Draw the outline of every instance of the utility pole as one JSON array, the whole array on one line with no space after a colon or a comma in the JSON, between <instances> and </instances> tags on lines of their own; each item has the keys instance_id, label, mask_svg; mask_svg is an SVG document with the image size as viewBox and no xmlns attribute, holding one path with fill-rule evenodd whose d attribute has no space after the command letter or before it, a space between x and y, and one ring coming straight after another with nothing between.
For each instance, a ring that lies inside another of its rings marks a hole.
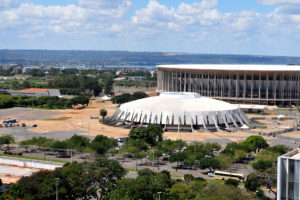
<instances>
[{"instance_id":1,"label":"utility pole","mask_svg":"<svg viewBox=\"0 0 300 200\"><path fill-rule=\"evenodd\" d=\"M58 184L59 178L55 178L56 182L56 200L58 200Z\"/></svg>"},{"instance_id":2,"label":"utility pole","mask_svg":"<svg viewBox=\"0 0 300 200\"><path fill-rule=\"evenodd\" d=\"M160 198L161 192L158 192L159 198L159 200L160 200Z\"/></svg>"}]
</instances>

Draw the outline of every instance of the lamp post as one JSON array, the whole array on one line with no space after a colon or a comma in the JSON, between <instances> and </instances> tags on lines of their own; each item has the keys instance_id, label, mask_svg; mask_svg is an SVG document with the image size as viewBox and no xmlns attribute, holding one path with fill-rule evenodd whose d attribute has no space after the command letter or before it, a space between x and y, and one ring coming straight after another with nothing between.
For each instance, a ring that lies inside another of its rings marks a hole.
<instances>
[{"instance_id":1,"label":"lamp post","mask_svg":"<svg viewBox=\"0 0 300 200\"><path fill-rule=\"evenodd\" d=\"M58 200L58 184L59 178L55 178L56 182L56 200Z\"/></svg>"},{"instance_id":2,"label":"lamp post","mask_svg":"<svg viewBox=\"0 0 300 200\"><path fill-rule=\"evenodd\" d=\"M161 192L158 192L159 200L160 200L160 198Z\"/></svg>"}]
</instances>

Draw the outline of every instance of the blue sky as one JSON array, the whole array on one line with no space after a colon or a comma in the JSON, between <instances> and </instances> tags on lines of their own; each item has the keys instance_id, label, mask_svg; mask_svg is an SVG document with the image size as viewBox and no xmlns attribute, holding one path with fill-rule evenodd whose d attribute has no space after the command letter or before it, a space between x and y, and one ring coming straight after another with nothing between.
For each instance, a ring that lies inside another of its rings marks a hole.
<instances>
[{"instance_id":1,"label":"blue sky","mask_svg":"<svg viewBox=\"0 0 300 200\"><path fill-rule=\"evenodd\" d=\"M294 0L176 0L0 0L0 49L59 49L82 50L114 50L147 51L184 52L230 54L274 55L291 56L300 56L300 0Z\"/></svg>"}]
</instances>

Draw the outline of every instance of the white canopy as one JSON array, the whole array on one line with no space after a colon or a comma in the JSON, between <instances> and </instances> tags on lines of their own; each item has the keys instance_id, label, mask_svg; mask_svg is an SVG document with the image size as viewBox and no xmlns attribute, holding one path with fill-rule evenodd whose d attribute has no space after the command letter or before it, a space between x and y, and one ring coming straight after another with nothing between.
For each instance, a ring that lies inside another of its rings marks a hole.
<instances>
[{"instance_id":1,"label":"white canopy","mask_svg":"<svg viewBox=\"0 0 300 200\"><path fill-rule=\"evenodd\" d=\"M217 127L222 124L228 128L230 123L237 127L237 123L242 125L250 123L248 117L242 112L238 106L221 101L205 97L203 97L196 93L178 92L167 92L162 94L159 96L145 98L127 103L121 105L119 110L111 117L111 120L117 122L123 121L124 122L147 124L183 125L199 125L201 126L212 125Z\"/></svg>"},{"instance_id":2,"label":"white canopy","mask_svg":"<svg viewBox=\"0 0 300 200\"><path fill-rule=\"evenodd\" d=\"M111 99L111 98L105 95L106 96L101 97L101 100L106 101L112 100Z\"/></svg>"}]
</instances>

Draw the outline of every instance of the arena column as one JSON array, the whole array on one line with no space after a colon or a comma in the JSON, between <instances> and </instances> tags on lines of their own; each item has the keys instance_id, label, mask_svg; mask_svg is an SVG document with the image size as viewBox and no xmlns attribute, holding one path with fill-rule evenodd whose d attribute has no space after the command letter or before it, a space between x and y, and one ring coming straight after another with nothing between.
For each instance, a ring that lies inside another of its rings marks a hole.
<instances>
[{"instance_id":1,"label":"arena column","mask_svg":"<svg viewBox=\"0 0 300 200\"><path fill-rule=\"evenodd\" d=\"M259 74L259 92L258 96L259 100L259 105L261 101L261 71Z\"/></svg>"},{"instance_id":2,"label":"arena column","mask_svg":"<svg viewBox=\"0 0 300 200\"><path fill-rule=\"evenodd\" d=\"M268 106L269 91L269 72L267 72L266 77L266 102Z\"/></svg>"},{"instance_id":3,"label":"arena column","mask_svg":"<svg viewBox=\"0 0 300 200\"><path fill-rule=\"evenodd\" d=\"M239 86L240 76L238 71L236 74L236 82L235 80L236 84L235 82L236 86L236 95L235 93L236 100L237 102L239 95Z\"/></svg>"},{"instance_id":4,"label":"arena column","mask_svg":"<svg viewBox=\"0 0 300 200\"><path fill-rule=\"evenodd\" d=\"M184 92L188 91L186 90L187 80L187 74L185 70L184 75Z\"/></svg>"},{"instance_id":5,"label":"arena column","mask_svg":"<svg viewBox=\"0 0 300 200\"><path fill-rule=\"evenodd\" d=\"M276 105L276 101L277 89L277 76L276 78L277 74L275 73L273 77L273 95L274 105Z\"/></svg>"},{"instance_id":6,"label":"arena column","mask_svg":"<svg viewBox=\"0 0 300 200\"><path fill-rule=\"evenodd\" d=\"M172 81L171 88L172 92L176 91L175 90L174 81L174 72L171 72L171 83Z\"/></svg>"},{"instance_id":7,"label":"arena column","mask_svg":"<svg viewBox=\"0 0 300 200\"><path fill-rule=\"evenodd\" d=\"M246 95L247 85L246 81L247 75L245 71L244 73L244 78L243 91L243 98L245 101Z\"/></svg>"},{"instance_id":8,"label":"arena column","mask_svg":"<svg viewBox=\"0 0 300 200\"><path fill-rule=\"evenodd\" d=\"M253 73L252 71L251 78L251 103L252 105L253 93L254 79L254 77Z\"/></svg>"}]
</instances>

